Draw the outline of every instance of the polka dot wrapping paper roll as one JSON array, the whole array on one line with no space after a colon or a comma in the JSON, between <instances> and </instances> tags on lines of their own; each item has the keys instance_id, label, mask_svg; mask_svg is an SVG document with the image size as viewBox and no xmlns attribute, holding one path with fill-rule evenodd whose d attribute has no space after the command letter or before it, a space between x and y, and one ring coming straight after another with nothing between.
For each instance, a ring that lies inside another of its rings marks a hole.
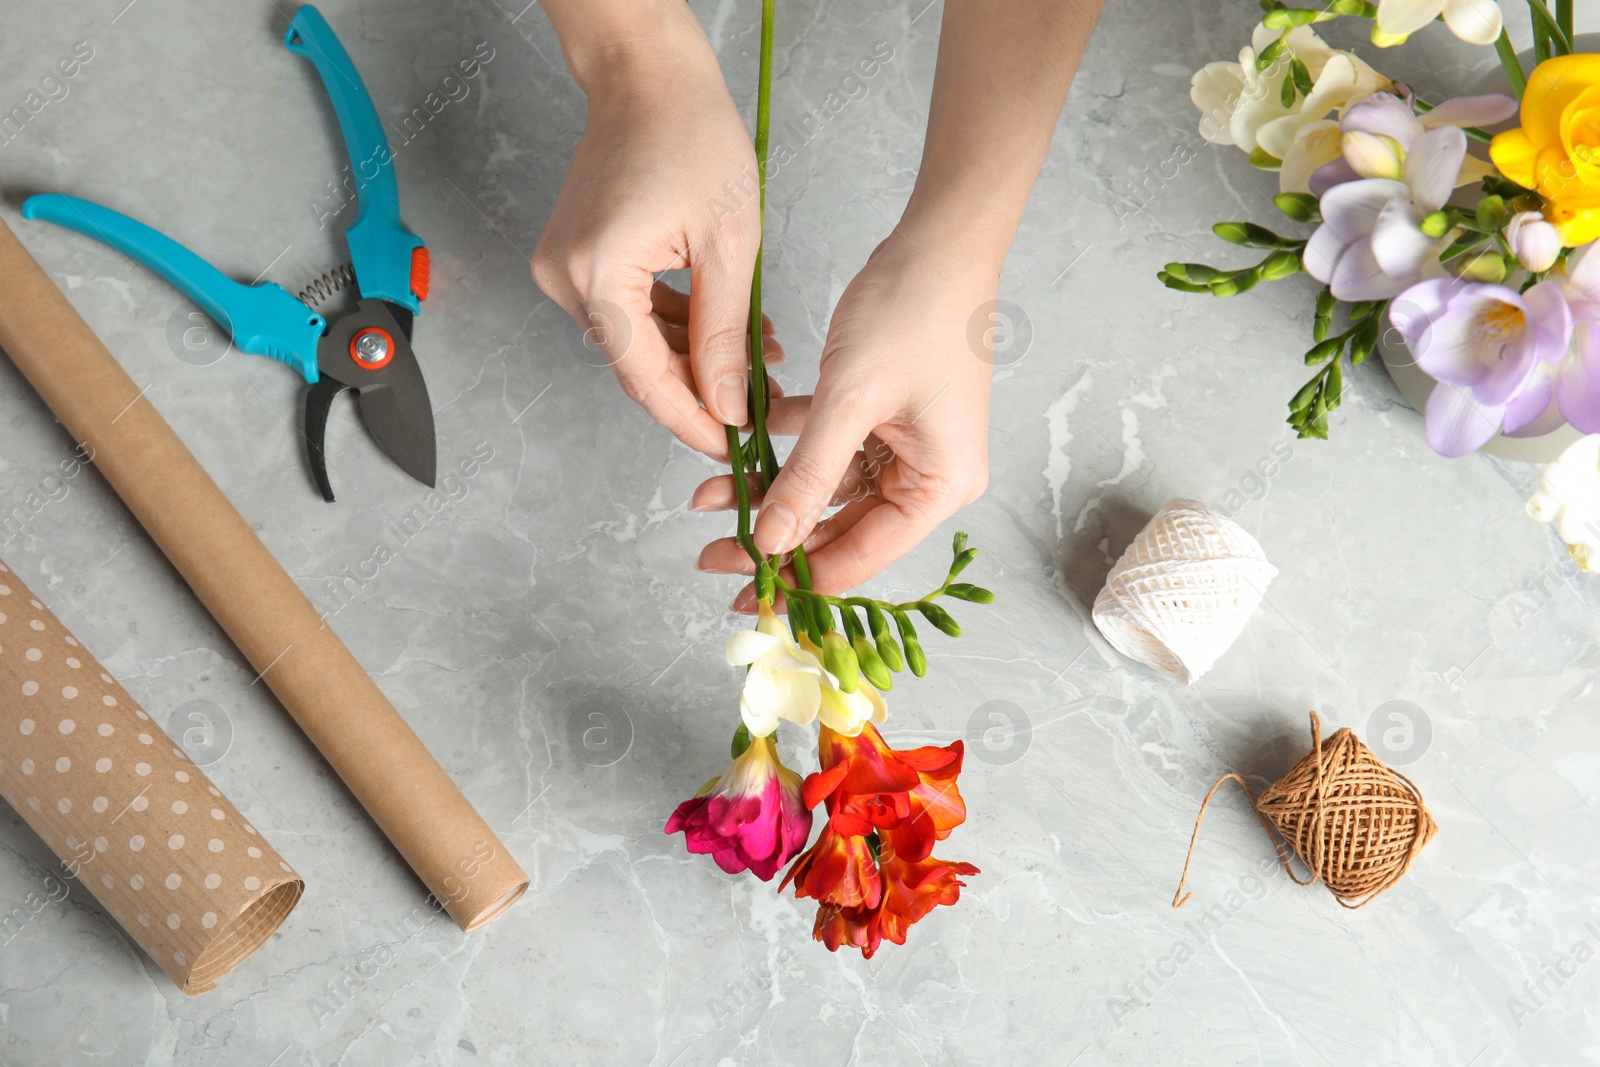
<instances>
[{"instance_id":1,"label":"polka dot wrapping paper roll","mask_svg":"<svg viewBox=\"0 0 1600 1067\"><path fill-rule=\"evenodd\" d=\"M69 876L82 884L187 995L205 992L261 945L284 920L303 894L304 882L167 735L5 565L0 562L0 794L60 858Z\"/></svg>"}]
</instances>

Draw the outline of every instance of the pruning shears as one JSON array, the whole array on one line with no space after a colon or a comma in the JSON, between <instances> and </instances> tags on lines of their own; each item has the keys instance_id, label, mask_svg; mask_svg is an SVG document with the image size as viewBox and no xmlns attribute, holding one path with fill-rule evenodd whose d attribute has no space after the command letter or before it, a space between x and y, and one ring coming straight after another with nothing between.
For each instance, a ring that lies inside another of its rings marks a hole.
<instances>
[{"instance_id":1,"label":"pruning shears","mask_svg":"<svg viewBox=\"0 0 1600 1067\"><path fill-rule=\"evenodd\" d=\"M434 419L423 376L411 346L413 322L429 292L429 254L422 240L402 225L392 155L375 107L350 57L324 17L309 4L296 12L284 37L287 49L312 61L333 104L358 185L359 211L345 233L351 262L326 273L296 297L276 283L240 284L177 242L143 224L95 203L61 194L34 195L23 202L23 217L51 222L93 237L152 269L228 330L240 351L274 358L298 370L310 386L305 398L304 431L312 473L325 501L334 501L324 450L326 424L333 399L346 388L356 392L362 420L380 449L412 477L432 487L437 479ZM326 317L315 306L350 284L360 293L352 310Z\"/></svg>"}]
</instances>

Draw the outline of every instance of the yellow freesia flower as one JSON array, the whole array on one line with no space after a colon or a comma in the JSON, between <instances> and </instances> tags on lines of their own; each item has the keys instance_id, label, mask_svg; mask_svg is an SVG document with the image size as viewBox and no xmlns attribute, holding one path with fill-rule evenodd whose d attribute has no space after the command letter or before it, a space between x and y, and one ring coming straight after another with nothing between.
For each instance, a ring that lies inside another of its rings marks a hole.
<instances>
[{"instance_id":1,"label":"yellow freesia flower","mask_svg":"<svg viewBox=\"0 0 1600 1067\"><path fill-rule=\"evenodd\" d=\"M1563 243L1572 248L1600 239L1600 54L1574 54L1552 58L1538 65L1529 77L1520 105L1521 127L1496 134L1490 146L1490 157L1505 178L1538 192L1544 201L1544 217L1558 229Z\"/></svg>"}]
</instances>

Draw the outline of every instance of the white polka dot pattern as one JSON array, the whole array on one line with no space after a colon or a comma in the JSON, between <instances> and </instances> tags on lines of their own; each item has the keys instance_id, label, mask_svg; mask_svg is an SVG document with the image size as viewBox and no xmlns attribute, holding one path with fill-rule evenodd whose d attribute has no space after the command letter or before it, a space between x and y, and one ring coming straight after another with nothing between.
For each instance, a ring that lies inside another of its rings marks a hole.
<instances>
[{"instance_id":1,"label":"white polka dot pattern","mask_svg":"<svg viewBox=\"0 0 1600 1067\"><path fill-rule=\"evenodd\" d=\"M70 876L75 876L187 994L204 992L268 938L299 899L304 883L226 799L4 564L0 562L0 793L58 855Z\"/></svg>"}]
</instances>

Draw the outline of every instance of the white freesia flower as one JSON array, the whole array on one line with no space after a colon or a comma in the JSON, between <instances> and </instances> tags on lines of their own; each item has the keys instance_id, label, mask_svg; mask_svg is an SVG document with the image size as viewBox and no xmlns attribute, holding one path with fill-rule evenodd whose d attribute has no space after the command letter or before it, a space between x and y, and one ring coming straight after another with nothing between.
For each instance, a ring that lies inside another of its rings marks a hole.
<instances>
[{"instance_id":1,"label":"white freesia flower","mask_svg":"<svg viewBox=\"0 0 1600 1067\"><path fill-rule=\"evenodd\" d=\"M858 736L867 722L884 723L887 717L887 707L882 695L864 676L860 676L854 692L846 693L838 687L836 678L825 670L827 679L821 690L820 721L839 735L850 737ZM823 652L803 634L800 639L800 650L821 660Z\"/></svg>"},{"instance_id":2,"label":"white freesia flower","mask_svg":"<svg viewBox=\"0 0 1600 1067\"><path fill-rule=\"evenodd\" d=\"M1569 553L1583 571L1600 570L1600 435L1591 434L1580 439L1565 450L1556 461L1545 467L1540 477L1538 490L1530 497L1527 506L1528 514L1538 521L1554 524L1559 537L1569 546Z\"/></svg>"},{"instance_id":3,"label":"white freesia flower","mask_svg":"<svg viewBox=\"0 0 1600 1067\"><path fill-rule=\"evenodd\" d=\"M823 688L835 689L834 680L823 667L817 656L796 644L787 627L764 602L760 607L757 628L733 634L726 644L725 657L730 666L749 666L741 698L741 713L744 722L753 737L766 737L776 730L780 719L787 719L800 725L807 725L816 719L823 702Z\"/></svg>"},{"instance_id":4,"label":"white freesia flower","mask_svg":"<svg viewBox=\"0 0 1600 1067\"><path fill-rule=\"evenodd\" d=\"M1377 13L1373 37L1374 43L1384 47L1402 42L1410 34L1418 31L1441 15L1450 31L1461 40L1478 45L1492 45L1500 35L1503 24L1503 16L1496 0L1377 0Z\"/></svg>"},{"instance_id":5,"label":"white freesia flower","mask_svg":"<svg viewBox=\"0 0 1600 1067\"><path fill-rule=\"evenodd\" d=\"M1251 45L1242 50L1237 62L1214 62L1200 69L1191 80L1191 99L1201 112L1200 134L1213 144L1235 145L1247 153L1260 152L1281 163L1281 185L1285 191L1302 191L1311 172L1338 156L1338 141L1328 132L1338 127L1328 116L1375 91L1392 87L1390 82L1353 54L1330 49L1310 27L1297 27L1287 32L1283 53L1263 70L1257 70L1257 56L1282 34L1260 24L1253 32ZM1295 57L1305 65L1314 85L1309 95L1296 94L1290 107L1283 106L1281 93Z\"/></svg>"}]
</instances>

